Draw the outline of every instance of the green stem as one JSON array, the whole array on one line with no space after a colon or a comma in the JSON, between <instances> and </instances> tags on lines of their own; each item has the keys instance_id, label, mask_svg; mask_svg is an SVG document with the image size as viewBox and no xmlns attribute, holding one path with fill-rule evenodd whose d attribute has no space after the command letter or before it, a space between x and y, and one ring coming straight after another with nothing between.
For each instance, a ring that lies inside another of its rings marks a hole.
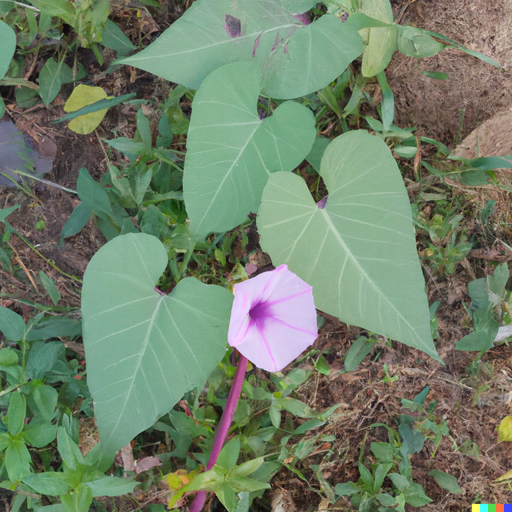
<instances>
[{"instance_id":1,"label":"green stem","mask_svg":"<svg viewBox=\"0 0 512 512\"><path fill-rule=\"evenodd\" d=\"M0 393L0 398L13 391L26 384L28 383L24 382L22 383L21 383L1 392Z\"/></svg>"},{"instance_id":2,"label":"green stem","mask_svg":"<svg viewBox=\"0 0 512 512\"><path fill-rule=\"evenodd\" d=\"M11 231L16 235L31 249L40 257L44 260L53 268L63 275L83 285L83 281L76 277L66 273L60 269L57 265L47 258L42 255L28 240L15 230Z\"/></svg>"}]
</instances>

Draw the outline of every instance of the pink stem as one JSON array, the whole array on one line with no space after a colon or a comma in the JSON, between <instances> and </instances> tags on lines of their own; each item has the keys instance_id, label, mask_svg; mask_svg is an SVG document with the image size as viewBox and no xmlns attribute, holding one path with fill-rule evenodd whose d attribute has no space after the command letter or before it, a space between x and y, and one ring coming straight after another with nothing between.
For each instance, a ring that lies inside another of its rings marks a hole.
<instances>
[{"instance_id":1,"label":"pink stem","mask_svg":"<svg viewBox=\"0 0 512 512\"><path fill-rule=\"evenodd\" d=\"M220 422L214 436L212 447L206 469L210 471L217 461L232 422L233 417L240 395L245 376L248 359L241 354L238 365ZM206 491L199 491L196 495L188 512L200 512L206 499Z\"/></svg>"}]
</instances>

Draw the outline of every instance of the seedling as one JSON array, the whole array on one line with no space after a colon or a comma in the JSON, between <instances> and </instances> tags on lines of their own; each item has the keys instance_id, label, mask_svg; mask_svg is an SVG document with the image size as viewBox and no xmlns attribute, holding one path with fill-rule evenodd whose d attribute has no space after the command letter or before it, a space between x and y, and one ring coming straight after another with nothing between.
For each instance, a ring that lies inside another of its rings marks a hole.
<instances>
[{"instance_id":1,"label":"seedling","mask_svg":"<svg viewBox=\"0 0 512 512\"><path fill-rule=\"evenodd\" d=\"M510 309L512 305L510 291L505 289L509 276L508 263L503 263L495 268L493 275L470 282L468 286L468 291L472 301L470 305L465 307L474 325L474 331L457 342L456 349L460 350L481 352L478 358L497 343L503 343L512 336Z\"/></svg>"},{"instance_id":2,"label":"seedling","mask_svg":"<svg viewBox=\"0 0 512 512\"><path fill-rule=\"evenodd\" d=\"M435 213L430 220L424 220L420 214L416 220L416 224L428 233L430 240L423 252L423 257L427 260L431 261L434 271L441 276L450 275L455 271L456 264L467 256L472 248L464 233L460 233L461 230L459 226L463 217L453 211Z\"/></svg>"}]
</instances>

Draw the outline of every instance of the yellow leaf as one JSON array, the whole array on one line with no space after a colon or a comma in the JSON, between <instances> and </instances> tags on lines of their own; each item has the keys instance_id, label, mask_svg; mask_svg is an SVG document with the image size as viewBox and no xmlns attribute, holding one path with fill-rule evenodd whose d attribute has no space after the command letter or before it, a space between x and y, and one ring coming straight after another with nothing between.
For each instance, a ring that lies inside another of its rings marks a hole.
<instances>
[{"instance_id":1,"label":"yellow leaf","mask_svg":"<svg viewBox=\"0 0 512 512\"><path fill-rule=\"evenodd\" d=\"M173 490L177 490L181 488L183 486L183 482L181 478L177 475L173 473L170 474L166 476L166 478L170 488Z\"/></svg>"},{"instance_id":2,"label":"yellow leaf","mask_svg":"<svg viewBox=\"0 0 512 512\"><path fill-rule=\"evenodd\" d=\"M170 474L165 477L169 485L172 490L178 490L185 485L187 485L197 475L199 471L197 470L187 473L187 471L183 469L180 469L175 472Z\"/></svg>"},{"instance_id":3,"label":"yellow leaf","mask_svg":"<svg viewBox=\"0 0 512 512\"><path fill-rule=\"evenodd\" d=\"M512 470L510 471L509 471L505 474L499 478L494 481L497 482L498 482L512 479Z\"/></svg>"},{"instance_id":4,"label":"yellow leaf","mask_svg":"<svg viewBox=\"0 0 512 512\"><path fill-rule=\"evenodd\" d=\"M512 416L506 416L502 421L499 427L498 434L499 432L499 440L500 442L505 441L512 441Z\"/></svg>"},{"instance_id":5,"label":"yellow leaf","mask_svg":"<svg viewBox=\"0 0 512 512\"><path fill-rule=\"evenodd\" d=\"M97 87L80 84L75 88L65 104L64 109L67 112L73 112L107 97L107 95L101 87ZM108 109L98 111L79 116L69 122L68 128L79 134L89 134L101 123Z\"/></svg>"}]
</instances>

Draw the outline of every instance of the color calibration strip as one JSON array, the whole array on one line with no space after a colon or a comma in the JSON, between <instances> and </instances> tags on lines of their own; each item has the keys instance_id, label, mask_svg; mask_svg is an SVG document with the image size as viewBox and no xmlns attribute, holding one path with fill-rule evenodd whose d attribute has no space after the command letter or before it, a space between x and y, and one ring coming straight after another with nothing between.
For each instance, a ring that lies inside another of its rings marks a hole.
<instances>
[{"instance_id":1,"label":"color calibration strip","mask_svg":"<svg viewBox=\"0 0 512 512\"><path fill-rule=\"evenodd\" d=\"M512 512L512 505L504 504L472 504L472 512Z\"/></svg>"}]
</instances>

